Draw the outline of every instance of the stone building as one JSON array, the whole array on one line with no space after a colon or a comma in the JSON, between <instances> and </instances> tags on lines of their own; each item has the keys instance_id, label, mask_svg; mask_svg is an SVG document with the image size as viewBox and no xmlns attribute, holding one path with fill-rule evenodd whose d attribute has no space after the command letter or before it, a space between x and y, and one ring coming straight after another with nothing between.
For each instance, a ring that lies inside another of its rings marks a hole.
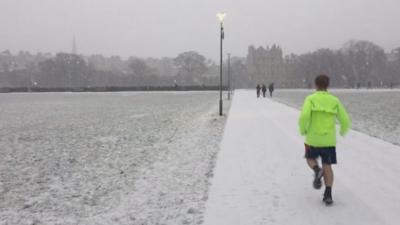
<instances>
[{"instance_id":1,"label":"stone building","mask_svg":"<svg viewBox=\"0 0 400 225\"><path fill-rule=\"evenodd\" d=\"M273 82L279 86L283 86L282 85L285 80L284 77L285 69L282 49L278 46L274 44L270 47L268 46L265 48L261 46L257 48L251 45L248 49L248 54L246 60L247 72L253 85L260 84L268 84Z\"/></svg>"}]
</instances>

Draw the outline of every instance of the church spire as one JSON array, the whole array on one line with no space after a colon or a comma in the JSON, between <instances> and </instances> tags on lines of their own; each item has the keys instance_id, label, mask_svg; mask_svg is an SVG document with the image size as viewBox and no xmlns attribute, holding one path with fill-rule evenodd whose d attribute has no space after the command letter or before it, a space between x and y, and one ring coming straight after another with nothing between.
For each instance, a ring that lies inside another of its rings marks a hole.
<instances>
[{"instance_id":1,"label":"church spire","mask_svg":"<svg viewBox=\"0 0 400 225\"><path fill-rule=\"evenodd\" d=\"M72 54L77 54L77 48L75 36L73 37L72 50Z\"/></svg>"}]
</instances>

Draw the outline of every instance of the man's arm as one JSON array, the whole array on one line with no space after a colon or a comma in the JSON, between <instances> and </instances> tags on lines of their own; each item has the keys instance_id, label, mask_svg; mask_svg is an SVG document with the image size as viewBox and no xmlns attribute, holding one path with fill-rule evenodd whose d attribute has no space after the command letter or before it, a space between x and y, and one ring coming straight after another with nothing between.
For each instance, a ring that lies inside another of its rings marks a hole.
<instances>
[{"instance_id":1,"label":"man's arm","mask_svg":"<svg viewBox=\"0 0 400 225\"><path fill-rule=\"evenodd\" d=\"M350 129L351 121L347 112L346 111L346 110L342 103L339 100L338 111L337 117L340 124L340 135L344 136L348 131Z\"/></svg>"},{"instance_id":2,"label":"man's arm","mask_svg":"<svg viewBox=\"0 0 400 225\"><path fill-rule=\"evenodd\" d=\"M298 121L299 129L301 135L306 135L311 118L311 103L309 99L310 98L306 98L304 102L300 116Z\"/></svg>"}]
</instances>

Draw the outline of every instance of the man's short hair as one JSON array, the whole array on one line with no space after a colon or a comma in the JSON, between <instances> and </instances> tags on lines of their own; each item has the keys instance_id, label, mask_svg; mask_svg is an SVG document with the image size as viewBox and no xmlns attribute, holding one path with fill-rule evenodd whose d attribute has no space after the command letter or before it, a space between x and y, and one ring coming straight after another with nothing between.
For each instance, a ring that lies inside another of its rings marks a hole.
<instances>
[{"instance_id":1,"label":"man's short hair","mask_svg":"<svg viewBox=\"0 0 400 225\"><path fill-rule=\"evenodd\" d=\"M329 86L329 84L330 80L328 76L324 74L320 74L322 75L318 75L315 79L315 84L317 88L317 89L321 89L326 90Z\"/></svg>"}]
</instances>

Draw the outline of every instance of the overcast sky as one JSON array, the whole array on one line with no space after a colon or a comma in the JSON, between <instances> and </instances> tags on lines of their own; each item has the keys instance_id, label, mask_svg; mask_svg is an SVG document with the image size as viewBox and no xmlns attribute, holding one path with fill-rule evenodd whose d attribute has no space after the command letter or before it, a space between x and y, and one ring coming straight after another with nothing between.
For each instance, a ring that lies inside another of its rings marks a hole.
<instances>
[{"instance_id":1,"label":"overcast sky","mask_svg":"<svg viewBox=\"0 0 400 225\"><path fill-rule=\"evenodd\" d=\"M234 55L245 56L249 45L264 46L276 43L283 47L285 54L309 52L323 47L340 48L343 43L351 39L370 40L383 47L387 51L400 46L400 0L230 0L71 0L0 0L0 51L8 49L15 53L20 50L28 50L34 53L39 51L48 52L71 51L73 35L77 39L78 53L87 54L100 53L108 56L112 55L148 57L176 56L180 52L191 50L197 51L209 58L217 59L219 52L219 26L216 16L216 12L223 11L227 13L225 24L225 51Z\"/></svg>"}]
</instances>

